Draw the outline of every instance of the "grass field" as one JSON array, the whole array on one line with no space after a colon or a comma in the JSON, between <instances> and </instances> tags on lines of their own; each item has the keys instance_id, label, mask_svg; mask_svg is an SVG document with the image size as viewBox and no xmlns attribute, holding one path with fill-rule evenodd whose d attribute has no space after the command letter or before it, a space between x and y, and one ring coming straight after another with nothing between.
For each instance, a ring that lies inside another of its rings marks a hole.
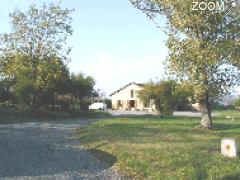
<instances>
[{"instance_id":1,"label":"grass field","mask_svg":"<svg viewBox=\"0 0 240 180\"><path fill-rule=\"evenodd\" d=\"M222 117L226 118L228 116L232 118L239 118L240 120L240 111L238 110L216 110L215 109L214 114L216 114L216 116Z\"/></svg>"},{"instance_id":2,"label":"grass field","mask_svg":"<svg viewBox=\"0 0 240 180\"><path fill-rule=\"evenodd\" d=\"M220 151L220 143L222 138L227 137L236 138L238 144L240 141L240 119L236 118L240 112L232 111L225 112L221 111L218 115L223 117L214 118L214 128L212 131L196 129L194 127L199 124L199 118L179 117L160 118L151 116L137 117L114 118L101 121L79 130L78 134L80 142L87 148L93 150L93 149L106 152L116 157L118 170L125 175L131 178L142 179L235 179L240 179L240 158L231 159L221 156ZM234 119L226 119L226 114L234 116Z\"/></svg>"}]
</instances>

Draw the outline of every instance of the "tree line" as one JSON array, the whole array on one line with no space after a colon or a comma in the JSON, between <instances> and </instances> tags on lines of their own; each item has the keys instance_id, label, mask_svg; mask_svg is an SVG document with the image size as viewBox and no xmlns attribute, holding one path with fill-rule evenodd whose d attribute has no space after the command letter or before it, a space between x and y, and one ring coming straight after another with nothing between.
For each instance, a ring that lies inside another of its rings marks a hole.
<instances>
[{"instance_id":1,"label":"tree line","mask_svg":"<svg viewBox=\"0 0 240 180\"><path fill-rule=\"evenodd\" d=\"M59 4L43 4L40 8L34 5L30 6L26 13L16 8L10 15L11 32L0 35L0 103L16 104L22 107L27 107L32 110L36 110L42 108L60 109L67 110L72 107L77 107L81 109L87 109L88 102L97 94L94 90L95 81L91 76L86 76L82 73L76 74L70 72L67 66L70 60L69 55L71 48L66 45L68 37L72 35L73 31L71 24L72 19L71 15L73 10L65 9L61 8Z\"/></svg>"}]
</instances>

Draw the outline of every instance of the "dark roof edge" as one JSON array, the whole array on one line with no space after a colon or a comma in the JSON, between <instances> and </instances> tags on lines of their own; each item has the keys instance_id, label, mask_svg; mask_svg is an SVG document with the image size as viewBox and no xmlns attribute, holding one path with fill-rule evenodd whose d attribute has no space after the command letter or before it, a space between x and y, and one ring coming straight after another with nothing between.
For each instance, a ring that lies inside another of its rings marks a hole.
<instances>
[{"instance_id":1,"label":"dark roof edge","mask_svg":"<svg viewBox=\"0 0 240 180\"><path fill-rule=\"evenodd\" d=\"M111 96L119 92L124 89L133 84L140 86L144 86L146 84L140 83L132 82L128 84L115 91L108 96Z\"/></svg>"}]
</instances>

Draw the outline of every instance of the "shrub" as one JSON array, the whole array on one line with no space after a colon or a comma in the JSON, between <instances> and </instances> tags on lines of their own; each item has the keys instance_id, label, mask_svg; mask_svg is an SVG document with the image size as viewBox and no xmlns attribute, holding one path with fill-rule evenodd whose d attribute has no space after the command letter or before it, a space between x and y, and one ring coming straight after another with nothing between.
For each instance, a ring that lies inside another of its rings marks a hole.
<instances>
[{"instance_id":1,"label":"shrub","mask_svg":"<svg viewBox=\"0 0 240 180\"><path fill-rule=\"evenodd\" d=\"M58 104L60 105L62 110L68 110L70 109L70 105L74 103L75 100L71 94L67 94L65 95L59 95L57 98L57 104Z\"/></svg>"},{"instance_id":2,"label":"shrub","mask_svg":"<svg viewBox=\"0 0 240 180\"><path fill-rule=\"evenodd\" d=\"M110 109L111 107L112 109L112 103L111 99L108 99L106 98L102 101L108 106L106 107Z\"/></svg>"},{"instance_id":3,"label":"shrub","mask_svg":"<svg viewBox=\"0 0 240 180\"><path fill-rule=\"evenodd\" d=\"M237 99L234 103L234 105L240 107L240 99Z\"/></svg>"}]
</instances>

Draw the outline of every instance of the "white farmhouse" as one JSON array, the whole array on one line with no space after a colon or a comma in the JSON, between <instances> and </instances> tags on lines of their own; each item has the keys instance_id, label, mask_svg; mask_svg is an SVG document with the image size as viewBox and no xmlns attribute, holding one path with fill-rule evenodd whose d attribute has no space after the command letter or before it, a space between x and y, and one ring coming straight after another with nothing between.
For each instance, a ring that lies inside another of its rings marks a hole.
<instances>
[{"instance_id":1,"label":"white farmhouse","mask_svg":"<svg viewBox=\"0 0 240 180\"><path fill-rule=\"evenodd\" d=\"M140 99L138 96L138 92L143 89L144 84L141 84L133 82L124 86L111 94L110 95L110 96L112 100L112 109L117 110L150 110L150 111L155 109L155 104L154 106L153 102L146 103L144 104Z\"/></svg>"}]
</instances>

